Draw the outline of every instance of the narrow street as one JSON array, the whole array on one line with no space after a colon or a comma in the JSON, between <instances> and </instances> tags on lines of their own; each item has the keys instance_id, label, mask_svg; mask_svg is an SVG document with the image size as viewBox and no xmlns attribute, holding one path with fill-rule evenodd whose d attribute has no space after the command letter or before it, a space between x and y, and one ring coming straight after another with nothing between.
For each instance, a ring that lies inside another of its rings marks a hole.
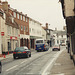
<instances>
[{"instance_id":1,"label":"narrow street","mask_svg":"<svg viewBox=\"0 0 75 75\"><path fill-rule=\"evenodd\" d=\"M1 75L45 75L50 73L46 70L48 70L52 67L53 61L54 63L53 59L57 57L55 56L59 55L57 54L66 48L65 47L61 47L61 51L52 51L51 47L48 51L40 52L33 51L32 53L32 56L30 58L26 58L16 59L14 61L13 57L10 58L2 61L2 71ZM49 63L52 62L51 64Z\"/></svg>"}]
</instances>

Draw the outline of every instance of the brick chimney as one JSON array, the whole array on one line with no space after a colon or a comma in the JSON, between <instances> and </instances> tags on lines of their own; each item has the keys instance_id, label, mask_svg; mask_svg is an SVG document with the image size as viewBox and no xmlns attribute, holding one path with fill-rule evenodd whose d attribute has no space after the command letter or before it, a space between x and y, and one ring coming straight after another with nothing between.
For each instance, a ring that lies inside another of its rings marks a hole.
<instances>
[{"instance_id":1,"label":"brick chimney","mask_svg":"<svg viewBox=\"0 0 75 75\"><path fill-rule=\"evenodd\" d=\"M48 23L46 23L46 29L48 29Z\"/></svg>"},{"instance_id":2,"label":"brick chimney","mask_svg":"<svg viewBox=\"0 0 75 75\"><path fill-rule=\"evenodd\" d=\"M5 1L3 2L2 3L2 7L5 12L8 12L8 3L9 2Z\"/></svg>"}]
</instances>

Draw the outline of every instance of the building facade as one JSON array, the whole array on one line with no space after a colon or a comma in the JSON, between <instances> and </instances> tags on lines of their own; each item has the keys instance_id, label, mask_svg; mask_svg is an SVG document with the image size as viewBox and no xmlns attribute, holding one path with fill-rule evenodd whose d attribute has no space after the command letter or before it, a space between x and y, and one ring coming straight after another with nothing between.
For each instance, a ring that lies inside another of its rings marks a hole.
<instances>
[{"instance_id":1,"label":"building facade","mask_svg":"<svg viewBox=\"0 0 75 75\"><path fill-rule=\"evenodd\" d=\"M35 40L39 38L42 38L42 27L40 22L39 24L39 22L34 20L30 18L29 19L29 25L30 37L30 48L33 49L35 48Z\"/></svg>"},{"instance_id":2,"label":"building facade","mask_svg":"<svg viewBox=\"0 0 75 75\"><path fill-rule=\"evenodd\" d=\"M63 16L66 21L67 33L68 47L68 52L70 52L70 56L72 60L72 57L75 65L75 0L60 0L62 6ZM69 44L70 42L70 46Z\"/></svg>"},{"instance_id":3,"label":"building facade","mask_svg":"<svg viewBox=\"0 0 75 75\"><path fill-rule=\"evenodd\" d=\"M20 46L28 46L26 47L30 48L30 42L29 29L29 18L26 13L25 15L21 12L17 11L17 10L10 7L10 6L8 7L8 11L14 18L14 20L18 23L20 32L19 37L20 35Z\"/></svg>"},{"instance_id":4,"label":"building facade","mask_svg":"<svg viewBox=\"0 0 75 75\"><path fill-rule=\"evenodd\" d=\"M66 33L66 31L62 31L54 30L54 34L52 35L54 35L55 43L56 44L62 45L63 43L66 47L67 38Z\"/></svg>"},{"instance_id":5,"label":"building facade","mask_svg":"<svg viewBox=\"0 0 75 75\"><path fill-rule=\"evenodd\" d=\"M9 2L4 1L6 2L1 2L1 4L0 9L4 11L0 11L1 13L1 17L0 15L1 19L0 18L1 24L0 23L1 28L1 41L2 39L1 44L1 52L4 54L10 52L10 53L13 52L13 51L15 48L20 46L20 40L19 42L20 39L19 34L20 34L19 30L19 26L15 21L13 15L12 17L8 11L8 4L7 3ZM5 9L5 7L6 7L6 8Z\"/></svg>"}]
</instances>

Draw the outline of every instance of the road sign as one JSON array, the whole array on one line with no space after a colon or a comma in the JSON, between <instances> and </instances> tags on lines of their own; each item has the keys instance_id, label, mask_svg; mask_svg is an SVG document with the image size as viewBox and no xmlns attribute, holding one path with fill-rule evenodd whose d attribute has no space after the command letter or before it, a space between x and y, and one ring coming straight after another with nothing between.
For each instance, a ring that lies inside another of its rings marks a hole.
<instances>
[{"instance_id":1,"label":"road sign","mask_svg":"<svg viewBox=\"0 0 75 75\"><path fill-rule=\"evenodd\" d=\"M4 32L1 32L1 36L4 36Z\"/></svg>"}]
</instances>

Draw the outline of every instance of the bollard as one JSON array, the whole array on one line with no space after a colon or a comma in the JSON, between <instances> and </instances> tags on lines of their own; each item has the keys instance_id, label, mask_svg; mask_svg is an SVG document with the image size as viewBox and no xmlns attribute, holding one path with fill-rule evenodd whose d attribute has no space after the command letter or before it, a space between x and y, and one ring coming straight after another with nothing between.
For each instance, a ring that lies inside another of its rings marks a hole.
<instances>
[{"instance_id":1,"label":"bollard","mask_svg":"<svg viewBox=\"0 0 75 75\"><path fill-rule=\"evenodd\" d=\"M9 56L9 52L8 50L8 54Z\"/></svg>"}]
</instances>

